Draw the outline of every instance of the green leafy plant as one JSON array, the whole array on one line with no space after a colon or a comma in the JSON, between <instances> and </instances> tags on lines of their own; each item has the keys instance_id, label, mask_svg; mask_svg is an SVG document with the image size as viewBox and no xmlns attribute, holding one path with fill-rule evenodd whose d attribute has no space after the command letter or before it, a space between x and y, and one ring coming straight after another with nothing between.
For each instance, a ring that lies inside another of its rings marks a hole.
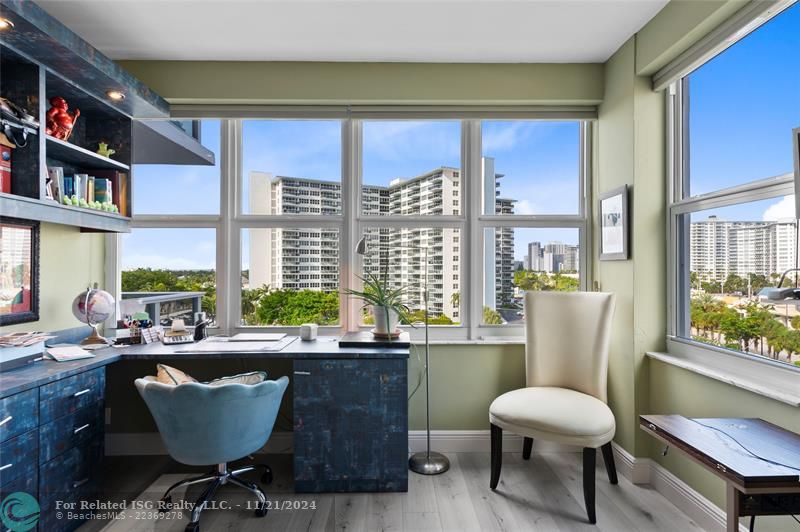
<instances>
[{"instance_id":1,"label":"green leafy plant","mask_svg":"<svg viewBox=\"0 0 800 532\"><path fill-rule=\"evenodd\" d=\"M368 272L365 277L357 276L361 280L363 286L362 290L347 289L345 293L360 300L364 303L364 307L370 306L375 307L383 307L387 316L387 324L390 322L389 317L390 311L394 311L402 322L411 323L410 309L402 302L404 296L407 291L407 286L401 286L398 288L392 288L388 285L388 281L386 273L381 276Z\"/></svg>"}]
</instances>

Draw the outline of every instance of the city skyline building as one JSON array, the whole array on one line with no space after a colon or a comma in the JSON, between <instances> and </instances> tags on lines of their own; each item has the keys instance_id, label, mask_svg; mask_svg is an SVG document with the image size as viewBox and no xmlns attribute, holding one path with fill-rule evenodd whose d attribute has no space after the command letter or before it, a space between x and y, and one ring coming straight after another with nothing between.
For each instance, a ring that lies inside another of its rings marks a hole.
<instances>
[{"instance_id":1,"label":"city skyline building","mask_svg":"<svg viewBox=\"0 0 800 532\"><path fill-rule=\"evenodd\" d=\"M560 241L551 241L543 246L539 241L529 242L527 247L528 252L523 263L523 267L528 270L548 273L575 272L579 271L580 266L579 261L579 246L570 244L566 244Z\"/></svg>"},{"instance_id":2,"label":"city skyline building","mask_svg":"<svg viewBox=\"0 0 800 532\"><path fill-rule=\"evenodd\" d=\"M368 226L365 230L370 249L375 250L374 258L369 254L363 258L363 271L377 274L389 270L391 284L407 286L407 304L413 309L422 308L424 297L424 274L427 267L429 288L429 309L432 316L445 315L460 322L460 288L461 237L459 228L385 228ZM330 291L339 290L338 230L334 228L307 229L249 228L249 286ZM361 207L363 215L384 216L460 215L461 211L462 187L460 169L441 167L414 177L392 179L387 186L362 185ZM275 175L269 172L253 171L249 175L249 212L253 214L338 215L342 210L341 183L331 181ZM488 285L493 289L493 296L486 304L493 309L510 302L513 296L514 240L513 228L492 229L491 245L495 248ZM496 213L513 212L513 200L496 197L496 185L493 191ZM423 247L428 247L429 261L424 265ZM495 174L495 181L503 176Z\"/></svg>"},{"instance_id":3,"label":"city skyline building","mask_svg":"<svg viewBox=\"0 0 800 532\"><path fill-rule=\"evenodd\" d=\"M769 276L774 273L781 273L795 266L796 254L796 232L794 220L770 221L726 221L710 215L707 220L692 222L690 226L690 270L697 273L701 279L723 282L731 273L745 278L749 274Z\"/></svg>"}]
</instances>

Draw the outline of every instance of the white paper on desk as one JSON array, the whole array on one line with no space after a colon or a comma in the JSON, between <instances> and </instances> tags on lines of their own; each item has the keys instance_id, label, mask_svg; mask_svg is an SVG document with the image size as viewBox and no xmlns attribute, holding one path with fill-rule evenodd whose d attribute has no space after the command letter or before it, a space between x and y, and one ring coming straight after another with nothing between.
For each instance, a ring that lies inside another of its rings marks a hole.
<instances>
[{"instance_id":1,"label":"white paper on desk","mask_svg":"<svg viewBox=\"0 0 800 532\"><path fill-rule=\"evenodd\" d=\"M273 342L232 342L210 341L203 341L193 344L186 344L186 346L176 350L176 353L205 353L209 352L224 353L243 353L273 351L279 351L297 339L295 336L288 336L281 340Z\"/></svg>"},{"instance_id":2,"label":"white paper on desk","mask_svg":"<svg viewBox=\"0 0 800 532\"><path fill-rule=\"evenodd\" d=\"M61 362L95 357L95 355L76 345L68 345L70 346L52 347L47 348L47 353L49 357L57 361Z\"/></svg>"}]
</instances>

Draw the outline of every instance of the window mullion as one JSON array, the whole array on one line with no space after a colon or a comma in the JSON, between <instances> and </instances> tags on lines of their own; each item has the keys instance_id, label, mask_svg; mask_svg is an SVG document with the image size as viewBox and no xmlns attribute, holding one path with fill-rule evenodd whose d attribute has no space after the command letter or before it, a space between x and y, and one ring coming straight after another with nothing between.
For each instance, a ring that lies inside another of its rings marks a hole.
<instances>
[{"instance_id":1,"label":"window mullion","mask_svg":"<svg viewBox=\"0 0 800 532\"><path fill-rule=\"evenodd\" d=\"M237 183L240 178L241 140L241 120L223 120L222 124L221 143L221 194L220 215L221 219L217 232L217 306L218 322L224 333L229 333L238 325L241 305L241 290L236 289L240 283L241 261L240 244L241 232L237 230L233 221L238 203L236 196Z\"/></svg>"},{"instance_id":2,"label":"window mullion","mask_svg":"<svg viewBox=\"0 0 800 532\"><path fill-rule=\"evenodd\" d=\"M481 162L481 124L479 120L462 121L462 163L464 167L463 176L465 197L464 206L466 219L462 250L462 259L461 306L466 318L463 322L468 326L468 339L477 339L482 313L482 300L480 296L483 292L483 266L484 254L482 246L482 231L479 221L481 209L482 185Z\"/></svg>"}]
</instances>

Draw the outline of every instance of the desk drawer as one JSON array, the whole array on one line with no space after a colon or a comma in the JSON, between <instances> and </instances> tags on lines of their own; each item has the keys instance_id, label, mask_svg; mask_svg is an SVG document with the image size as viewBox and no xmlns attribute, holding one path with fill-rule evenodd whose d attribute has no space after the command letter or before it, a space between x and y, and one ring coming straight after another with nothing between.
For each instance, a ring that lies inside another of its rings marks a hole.
<instances>
[{"instance_id":1,"label":"desk drawer","mask_svg":"<svg viewBox=\"0 0 800 532\"><path fill-rule=\"evenodd\" d=\"M55 420L60 417L74 413L78 410L86 407L103 399L105 386L105 368L98 368L45 385L40 388L39 399L39 412L40 422L44 424Z\"/></svg>"},{"instance_id":2,"label":"desk drawer","mask_svg":"<svg viewBox=\"0 0 800 532\"><path fill-rule=\"evenodd\" d=\"M34 476L37 470L38 436L37 431L33 430L21 435L6 441L0 444L0 487L5 485L21 476Z\"/></svg>"},{"instance_id":3,"label":"desk drawer","mask_svg":"<svg viewBox=\"0 0 800 532\"><path fill-rule=\"evenodd\" d=\"M40 466L39 477L39 501L41 509L40 513L39 530L50 532L63 532L75 530L85 521L81 515L89 512L79 510L81 501L90 501L99 499L102 489L102 475L103 441L98 438L84 445L70 449L56 458ZM70 518L70 514L62 509L72 506L76 508L75 515Z\"/></svg>"},{"instance_id":4,"label":"desk drawer","mask_svg":"<svg viewBox=\"0 0 800 532\"><path fill-rule=\"evenodd\" d=\"M0 443L35 428L38 424L38 388L34 388L23 392L0 399Z\"/></svg>"},{"instance_id":5,"label":"desk drawer","mask_svg":"<svg viewBox=\"0 0 800 532\"><path fill-rule=\"evenodd\" d=\"M39 502L44 507L44 502L63 500L67 497L78 493L85 494L88 487L97 486L102 471L103 449L103 442L101 438L96 438L83 445L71 448L56 458L40 466L39 475Z\"/></svg>"},{"instance_id":6,"label":"desk drawer","mask_svg":"<svg viewBox=\"0 0 800 532\"><path fill-rule=\"evenodd\" d=\"M39 436L39 463L42 464L51 460L69 449L80 445L96 437L103 429L104 420L103 415L103 403L99 402L79 410L74 413L57 419L40 427Z\"/></svg>"}]
</instances>

